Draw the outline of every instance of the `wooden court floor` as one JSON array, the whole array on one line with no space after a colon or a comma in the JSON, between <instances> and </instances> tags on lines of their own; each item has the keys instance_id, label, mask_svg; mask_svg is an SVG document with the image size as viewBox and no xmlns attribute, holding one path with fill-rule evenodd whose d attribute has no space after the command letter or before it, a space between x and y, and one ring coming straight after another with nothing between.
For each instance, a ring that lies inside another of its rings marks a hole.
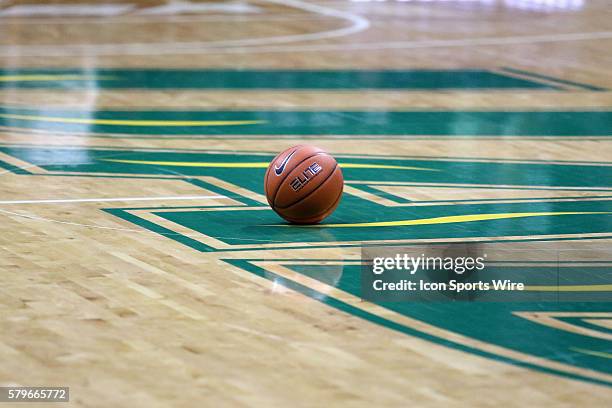
<instances>
[{"instance_id":1,"label":"wooden court floor","mask_svg":"<svg viewBox=\"0 0 612 408\"><path fill-rule=\"evenodd\" d=\"M612 401L612 303L609 295L612 234L612 8L606 0L341 1L263 0L233 1L72 1L0 0L0 274L0 386L70 386L71 407L305 406L484 407L605 407ZM584 291L593 301L494 303L385 304L362 301L359 290L361 247L441 244L473 241L489 249L539 254L535 263L517 266L529 271L570 270L588 282L569 290ZM321 146L338 159L346 180L341 206L321 227L288 227L267 207L262 184L266 165L280 151L303 142Z\"/></svg>"}]
</instances>

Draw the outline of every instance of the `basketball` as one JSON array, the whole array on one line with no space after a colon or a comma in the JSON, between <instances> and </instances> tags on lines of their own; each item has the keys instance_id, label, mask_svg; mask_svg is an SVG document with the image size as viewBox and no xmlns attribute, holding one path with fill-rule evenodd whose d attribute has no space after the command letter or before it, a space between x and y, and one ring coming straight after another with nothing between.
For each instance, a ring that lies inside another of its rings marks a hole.
<instances>
[{"instance_id":1,"label":"basketball","mask_svg":"<svg viewBox=\"0 0 612 408\"><path fill-rule=\"evenodd\" d=\"M334 212L340 201L342 194L344 182L342 172L335 159L323 150L312 145L298 145L283 151L272 160L265 174L264 187L267 200L273 210L287 221L297 224L317 224Z\"/></svg>"}]
</instances>

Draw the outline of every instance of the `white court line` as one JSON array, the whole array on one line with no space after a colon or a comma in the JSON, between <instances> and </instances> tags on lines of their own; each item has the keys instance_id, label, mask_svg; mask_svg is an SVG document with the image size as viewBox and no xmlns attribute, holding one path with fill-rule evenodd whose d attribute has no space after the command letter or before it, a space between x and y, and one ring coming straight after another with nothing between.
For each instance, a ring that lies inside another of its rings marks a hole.
<instances>
[{"instance_id":1,"label":"white court line","mask_svg":"<svg viewBox=\"0 0 612 408\"><path fill-rule=\"evenodd\" d=\"M135 5L131 4L122 4L104 3L100 4L90 3L82 4L15 4L7 7L0 10L0 17L26 17L33 14L50 17L67 16L72 16L95 15L101 17L106 17L120 15L135 9Z\"/></svg>"},{"instance_id":2,"label":"white court line","mask_svg":"<svg viewBox=\"0 0 612 408\"><path fill-rule=\"evenodd\" d=\"M264 46L239 46L220 48L215 46L207 47L209 43L145 44L140 44L136 47L130 47L135 44L120 45L115 49L97 49L97 46L82 46L77 50L59 48L41 47L35 48L15 46L0 46L0 56L72 56L84 54L109 55L176 55L199 54L244 54L267 53L320 52L339 52L383 50L390 49L447 48L482 46L495 46L559 42L612 39L612 31L602 31L598 32L551 34L524 36L494 37L483 37L459 39L388 42L348 43Z\"/></svg>"},{"instance_id":3,"label":"white court line","mask_svg":"<svg viewBox=\"0 0 612 408\"><path fill-rule=\"evenodd\" d=\"M337 17L332 17L317 15L291 14L275 15L269 14L247 15L233 15L229 16L221 15L167 15L157 16L153 15L139 16L133 16L129 15L126 17L120 16L112 18L105 17L77 18L57 19L59 18L35 18L11 19L0 17L0 23L6 25L66 25L87 24L85 25L98 24L104 25L115 24L147 24L191 22L197 23L206 22L240 23L243 22L265 22L278 21L282 22L303 21L319 21L329 19L334 19Z\"/></svg>"},{"instance_id":4,"label":"white court line","mask_svg":"<svg viewBox=\"0 0 612 408\"><path fill-rule=\"evenodd\" d=\"M211 199L226 198L226 196L220 195L211 195L207 196L181 196L159 197L143 197L109 198L95 198L73 199L55 199L33 200L20 200L0 201L0 204L43 204L66 203L76 203L99 202L120 202L143 201L173 201L188 200Z\"/></svg>"},{"instance_id":5,"label":"white court line","mask_svg":"<svg viewBox=\"0 0 612 408\"><path fill-rule=\"evenodd\" d=\"M208 49L225 49L229 47L246 47L320 40L345 36L357 33L370 28L370 21L361 16L319 5L307 3L300 0L261 0L268 3L291 7L328 17L333 17L350 22L349 26L331 30L310 33L268 37L203 42L147 43L103 44L73 44L51 45L22 45L0 46L0 56L72 56L85 54L98 55L140 55L157 54L164 52L171 54L194 53L200 53Z\"/></svg>"},{"instance_id":6,"label":"white court line","mask_svg":"<svg viewBox=\"0 0 612 408\"><path fill-rule=\"evenodd\" d=\"M195 234L173 233L168 233L152 231L144 228L142 229L135 229L115 227L105 226L93 224L86 224L74 222L51 219L29 214L18 213L0 209L0 214L7 216L21 218L36 221L48 222L56 224L73 226L105 230L117 231L134 233L155 235L168 236L182 236L192 238L197 238L201 236L201 233ZM233 240L248 241L256 243L286 243L286 241L281 241L266 239L243 238L239 237L216 237L216 239L225 240Z\"/></svg>"},{"instance_id":7,"label":"white court line","mask_svg":"<svg viewBox=\"0 0 612 408\"><path fill-rule=\"evenodd\" d=\"M153 231L133 229L123 228L111 227L89 224L84 224L72 222L57 220L50 219L33 215L17 213L0 209L0 214L32 220L37 221L49 222L57 224L67 225L108 230L140 233L151 232ZM161 234L164 235L169 235L167 234Z\"/></svg>"},{"instance_id":8,"label":"white court line","mask_svg":"<svg viewBox=\"0 0 612 408\"><path fill-rule=\"evenodd\" d=\"M217 48L194 50L185 49L167 50L169 54L187 54L191 53L210 54L278 53L342 51L364 51L394 49L443 48L482 46L492 46L526 44L607 39L612 39L612 31L601 31L599 32L550 34L524 36L494 37L481 37L460 39L383 42L353 43L318 44L245 47Z\"/></svg>"}]
</instances>

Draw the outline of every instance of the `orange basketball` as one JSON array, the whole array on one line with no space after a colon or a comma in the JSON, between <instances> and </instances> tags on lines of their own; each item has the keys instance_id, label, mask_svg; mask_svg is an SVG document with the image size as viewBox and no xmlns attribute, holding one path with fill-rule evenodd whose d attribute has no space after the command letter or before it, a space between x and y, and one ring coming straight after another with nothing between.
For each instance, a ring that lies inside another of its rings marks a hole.
<instances>
[{"instance_id":1,"label":"orange basketball","mask_svg":"<svg viewBox=\"0 0 612 408\"><path fill-rule=\"evenodd\" d=\"M287 221L298 224L312 224L320 222L334 211L340 202L344 183L342 173L335 159L320 148L309 145L297 145L282 152L272 160L265 174L264 186L267 199L272 209Z\"/></svg>"}]
</instances>

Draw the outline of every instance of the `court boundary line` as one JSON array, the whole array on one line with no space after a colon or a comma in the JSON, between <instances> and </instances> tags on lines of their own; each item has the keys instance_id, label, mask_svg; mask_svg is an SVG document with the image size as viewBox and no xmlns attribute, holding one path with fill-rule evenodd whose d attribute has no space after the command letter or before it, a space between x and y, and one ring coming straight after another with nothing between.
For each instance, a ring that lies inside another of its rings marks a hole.
<instances>
[{"instance_id":1,"label":"court boundary line","mask_svg":"<svg viewBox=\"0 0 612 408\"><path fill-rule=\"evenodd\" d=\"M176 14L160 15L128 15L109 17L100 17L50 18L46 19L41 17L35 18L22 17L20 18L0 16L0 23L11 25L35 25L39 24L52 25L83 24L149 24L152 22L158 23L209 22L229 22L238 23L242 22L277 21L311 21L322 20L328 17L320 16L313 16L305 14L284 14L276 16L272 13L258 13L260 14L240 15L207 15L203 14L197 15Z\"/></svg>"},{"instance_id":2,"label":"court boundary line","mask_svg":"<svg viewBox=\"0 0 612 408\"><path fill-rule=\"evenodd\" d=\"M396 42L382 42L335 44L316 44L293 46L264 46L247 48L243 47L238 47L223 49L202 50L198 53L221 54L246 53L267 53L286 52L290 53L301 52L322 52L333 51L337 52L372 51L394 49L438 48L457 47L486 46L492 46L557 42L608 39L612 38L612 31L596 31L592 32L552 34L545 34L529 36L485 37L479 37L450 40L432 40ZM186 50L176 50L171 54L181 54Z\"/></svg>"},{"instance_id":3,"label":"court boundary line","mask_svg":"<svg viewBox=\"0 0 612 408\"><path fill-rule=\"evenodd\" d=\"M275 156L278 152L270 151L240 150L230 149L204 149L138 146L106 146L98 145L90 146L76 145L9 143L0 141L0 148L16 148L31 149L36 148L70 150L84 150L146 152L177 153L211 154L230 155L238 155L245 154L257 156ZM444 156L393 155L371 155L363 153L334 153L334 157L343 158L356 158L390 160L402 160L406 159L424 161L481 162L528 164L580 165L595 165L612 166L612 162L597 161L529 159L501 158L490 157ZM51 174L62 174L62 171L56 171ZM69 175L78 174L77 172L70 172ZM474 186L482 186L482 184L474 184ZM422 183L426 184L436 184L434 183Z\"/></svg>"},{"instance_id":4,"label":"court boundary line","mask_svg":"<svg viewBox=\"0 0 612 408\"><path fill-rule=\"evenodd\" d=\"M395 240L372 240L365 244L361 241L301 242L275 241L269 240L264 244L237 244L227 243L228 239L236 239L236 237L213 237L203 232L196 234L179 232L150 219L149 214L159 218L158 214L166 212L188 211L259 211L272 210L264 205L243 205L238 206L156 207L114 208L103 208L102 210L133 224L148 230L168 237L199 251L208 252L234 252L318 248L341 247L345 248L358 247L370 247L419 244L440 245L456 242L466 243L471 242L481 242L485 243L504 242L575 241L602 239L612 238L611 232L525 235L468 237L454 238L431 238L423 239L403 238ZM196 231L168 220L167 224L178 225L191 231ZM238 238L242 241L262 241L254 239ZM204 236L204 240L198 239ZM184 241L185 237L189 242Z\"/></svg>"},{"instance_id":5,"label":"court boundary line","mask_svg":"<svg viewBox=\"0 0 612 408\"><path fill-rule=\"evenodd\" d=\"M582 90L600 92L605 91L609 89L593 85L581 83L576 81L567 80L562 78L557 78L539 73L524 70L511 67L501 67L500 72L507 74L514 74L526 77L531 80L539 80L573 87L578 88Z\"/></svg>"},{"instance_id":6,"label":"court boundary line","mask_svg":"<svg viewBox=\"0 0 612 408\"><path fill-rule=\"evenodd\" d=\"M579 33L546 34L527 36L489 37L481 37L447 40L436 40L385 42L322 44L312 44L287 46L283 45L277 46L268 45L250 46L244 46L203 43L173 43L164 48L164 43L133 44L127 49L128 44L123 44L118 47L114 44L105 51L99 46L77 46L76 53L67 48L62 54L61 48L55 48L39 46L26 46L30 48L15 46L0 46L0 57L9 57L14 56L27 57L48 56L65 57L82 55L84 51L96 55L154 55L211 54L287 53L306 52L329 52L379 51L391 49L447 48L483 46L495 46L557 42L597 40L604 39L612 39L612 31L578 32ZM313 38L307 39L299 38L284 42L312 41ZM335 37L352 34L352 32L332 36ZM122 50L112 50L121 47L126 48ZM66 45L60 47L70 47Z\"/></svg>"},{"instance_id":7,"label":"court boundary line","mask_svg":"<svg viewBox=\"0 0 612 408\"><path fill-rule=\"evenodd\" d=\"M216 195L210 195L208 196L166 196L168 197L161 196L157 197L153 196L147 197L129 197L95 198L58 199L21 200L10 200L0 201L0 205L27 204L52 204L75 203L87 203L110 202L123 202L146 201L178 201L187 200L212 199L227 198L226 196Z\"/></svg>"},{"instance_id":8,"label":"court boundary line","mask_svg":"<svg viewBox=\"0 0 612 408\"><path fill-rule=\"evenodd\" d=\"M0 57L16 56L20 57L35 56L70 56L86 54L107 55L134 55L154 53L154 54L190 52L202 53L207 49L214 49L225 50L236 47L267 46L274 44L284 44L298 42L324 40L351 35L366 30L370 27L370 21L362 16L348 12L298 0L260 0L270 4L292 7L318 15L337 18L341 20L348 21L350 25L335 29L315 32L280 36L199 42L151 43L131 43L119 44L115 43L97 44L27 45L0 46Z\"/></svg>"}]
</instances>

